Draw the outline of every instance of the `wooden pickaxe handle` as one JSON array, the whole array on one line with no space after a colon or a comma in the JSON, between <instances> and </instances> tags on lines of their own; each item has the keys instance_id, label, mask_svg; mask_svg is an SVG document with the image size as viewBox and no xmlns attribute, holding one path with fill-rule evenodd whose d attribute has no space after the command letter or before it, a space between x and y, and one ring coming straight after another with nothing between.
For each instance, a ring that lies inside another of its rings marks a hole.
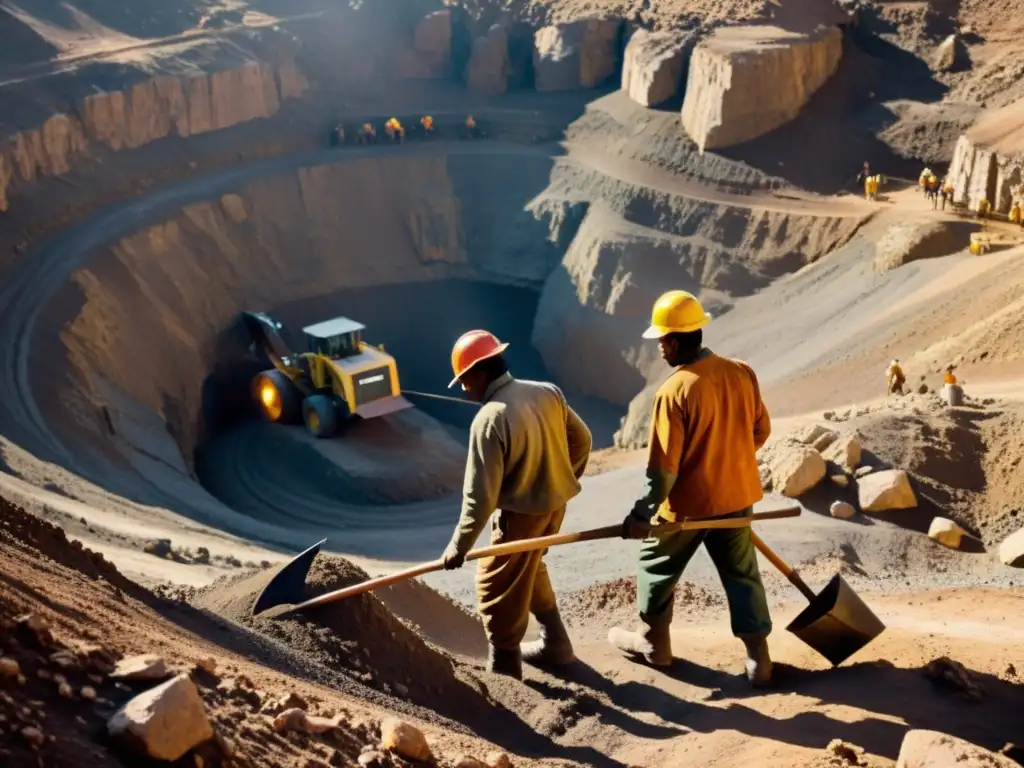
<instances>
[{"instance_id":1,"label":"wooden pickaxe handle","mask_svg":"<svg viewBox=\"0 0 1024 768\"><path fill-rule=\"evenodd\" d=\"M622 523L616 525L570 533L513 541L474 550L467 554L466 561L533 551L572 543L622 537ZM427 573L444 569L443 559L438 559L391 574L332 591L293 606L283 613L293 613L319 606L402 582ZM655 535L686 530L722 529L747 527L754 522L796 517L801 514L801 508L797 505L787 508L754 514L748 517L732 518L689 519L657 526L654 530Z\"/></svg>"}]
</instances>

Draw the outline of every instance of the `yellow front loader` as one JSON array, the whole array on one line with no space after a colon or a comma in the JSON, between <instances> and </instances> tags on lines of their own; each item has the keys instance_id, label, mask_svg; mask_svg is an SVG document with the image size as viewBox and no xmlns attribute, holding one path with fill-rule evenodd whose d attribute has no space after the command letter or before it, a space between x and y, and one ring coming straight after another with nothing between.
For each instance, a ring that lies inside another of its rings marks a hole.
<instances>
[{"instance_id":1,"label":"yellow front loader","mask_svg":"<svg viewBox=\"0 0 1024 768\"><path fill-rule=\"evenodd\" d=\"M270 422L297 423L301 420L314 436L324 438L334 436L351 417L374 418L414 407L401 394L396 361L381 348L362 342L361 333L365 326L348 318L340 317L304 328L303 332L309 352L293 353L280 335L281 325L262 312L245 312L242 319L250 334L255 348L263 352L273 367L260 373L253 379L252 390L263 417Z\"/></svg>"}]
</instances>

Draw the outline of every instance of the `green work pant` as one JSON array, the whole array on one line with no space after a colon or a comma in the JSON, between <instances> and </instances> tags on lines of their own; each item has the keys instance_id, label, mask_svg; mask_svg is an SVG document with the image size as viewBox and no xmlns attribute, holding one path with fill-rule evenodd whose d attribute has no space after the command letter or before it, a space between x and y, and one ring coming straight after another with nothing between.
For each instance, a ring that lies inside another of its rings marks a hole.
<instances>
[{"instance_id":1,"label":"green work pant","mask_svg":"<svg viewBox=\"0 0 1024 768\"><path fill-rule=\"evenodd\" d=\"M676 585L690 560L700 545L704 543L724 586L730 610L732 633L738 637L770 633L772 626L765 593L759 571L751 528L742 528L681 531L643 540L640 552L637 594L640 613L644 615L659 615L669 607ZM724 517L741 517L753 515L751 507Z\"/></svg>"}]
</instances>

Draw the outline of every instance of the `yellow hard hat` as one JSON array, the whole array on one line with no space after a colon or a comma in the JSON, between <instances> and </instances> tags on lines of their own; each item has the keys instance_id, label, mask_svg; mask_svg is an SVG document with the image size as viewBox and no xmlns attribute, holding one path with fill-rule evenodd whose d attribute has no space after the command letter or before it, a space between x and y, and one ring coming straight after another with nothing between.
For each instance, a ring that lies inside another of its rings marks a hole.
<instances>
[{"instance_id":1,"label":"yellow hard hat","mask_svg":"<svg viewBox=\"0 0 1024 768\"><path fill-rule=\"evenodd\" d=\"M657 339L672 333L687 333L701 329L711 321L711 316L706 313L698 299L688 291L674 290L663 294L656 302L652 311L651 326L642 334L645 339Z\"/></svg>"}]
</instances>

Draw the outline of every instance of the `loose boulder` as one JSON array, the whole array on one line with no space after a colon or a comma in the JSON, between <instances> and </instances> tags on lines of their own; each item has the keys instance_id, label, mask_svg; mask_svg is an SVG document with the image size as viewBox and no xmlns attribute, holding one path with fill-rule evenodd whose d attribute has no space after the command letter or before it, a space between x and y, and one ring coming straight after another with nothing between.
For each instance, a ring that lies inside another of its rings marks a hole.
<instances>
[{"instance_id":1,"label":"loose boulder","mask_svg":"<svg viewBox=\"0 0 1024 768\"><path fill-rule=\"evenodd\" d=\"M474 40L470 57L466 71L466 83L468 88L475 91L489 93L501 93L507 90L511 68L509 54L509 37L506 29L500 25L493 25L487 34Z\"/></svg>"},{"instance_id":2,"label":"loose boulder","mask_svg":"<svg viewBox=\"0 0 1024 768\"><path fill-rule=\"evenodd\" d=\"M856 515L856 511L853 506L847 502L836 501L830 507L830 514L834 517L840 519L850 519Z\"/></svg>"},{"instance_id":3,"label":"loose boulder","mask_svg":"<svg viewBox=\"0 0 1024 768\"><path fill-rule=\"evenodd\" d=\"M950 548L956 549L959 548L963 538L966 534L965 530L955 522L946 518L936 517L931 522L928 532L928 536L932 539Z\"/></svg>"},{"instance_id":4,"label":"loose boulder","mask_svg":"<svg viewBox=\"0 0 1024 768\"><path fill-rule=\"evenodd\" d=\"M836 485L841 488L846 488L849 486L850 480L848 476L844 474L835 474L830 476L830 480Z\"/></svg>"},{"instance_id":5,"label":"loose boulder","mask_svg":"<svg viewBox=\"0 0 1024 768\"><path fill-rule=\"evenodd\" d=\"M770 469L773 490L789 497L798 497L817 485L826 476L827 466L821 455L811 447L797 443L784 442L775 444L765 452L764 459Z\"/></svg>"},{"instance_id":6,"label":"loose boulder","mask_svg":"<svg viewBox=\"0 0 1024 768\"><path fill-rule=\"evenodd\" d=\"M387 717L381 723L381 744L387 750L407 759L426 762L431 759L431 750L423 733L413 725L393 717Z\"/></svg>"},{"instance_id":7,"label":"loose boulder","mask_svg":"<svg viewBox=\"0 0 1024 768\"><path fill-rule=\"evenodd\" d=\"M852 471L859 465L862 458L862 448L859 440L856 436L847 434L839 434L832 443L822 450L822 454L825 459Z\"/></svg>"},{"instance_id":8,"label":"loose boulder","mask_svg":"<svg viewBox=\"0 0 1024 768\"><path fill-rule=\"evenodd\" d=\"M1024 527L1008 537L1000 544L998 552L1000 560L1004 565L1024 568Z\"/></svg>"},{"instance_id":9,"label":"loose boulder","mask_svg":"<svg viewBox=\"0 0 1024 768\"><path fill-rule=\"evenodd\" d=\"M196 686L188 676L180 675L165 683L133 698L111 718L108 724L108 731L112 738L138 754L159 760L175 761L199 744L213 737L214 733Z\"/></svg>"},{"instance_id":10,"label":"loose boulder","mask_svg":"<svg viewBox=\"0 0 1024 768\"><path fill-rule=\"evenodd\" d=\"M631 36L624 53L622 80L622 88L635 102L648 107L656 106L677 96L683 83L687 63L696 39L693 33L674 31L651 32L639 28Z\"/></svg>"},{"instance_id":11,"label":"loose boulder","mask_svg":"<svg viewBox=\"0 0 1024 768\"><path fill-rule=\"evenodd\" d=\"M952 736L931 730L910 730L904 737L897 760L897 768L959 768L967 766L975 766L979 768L1019 768L1018 764L1011 759Z\"/></svg>"},{"instance_id":12,"label":"loose boulder","mask_svg":"<svg viewBox=\"0 0 1024 768\"><path fill-rule=\"evenodd\" d=\"M594 87L615 74L619 63L619 38L621 30L621 21L617 19L587 19L542 28L535 33L533 50L535 86L537 91L555 91Z\"/></svg>"},{"instance_id":13,"label":"loose boulder","mask_svg":"<svg viewBox=\"0 0 1024 768\"><path fill-rule=\"evenodd\" d=\"M153 681L164 680L171 675L162 657L151 654L145 654L127 657L119 661L111 675L113 679L128 681Z\"/></svg>"},{"instance_id":14,"label":"loose boulder","mask_svg":"<svg viewBox=\"0 0 1024 768\"><path fill-rule=\"evenodd\" d=\"M860 507L863 512L880 512L917 507L917 501L907 473L903 470L884 470L861 477L858 483L858 494Z\"/></svg>"},{"instance_id":15,"label":"loose boulder","mask_svg":"<svg viewBox=\"0 0 1024 768\"><path fill-rule=\"evenodd\" d=\"M951 34L942 41L932 54L931 62L932 70L940 72L951 72L962 68L967 58L967 50L962 38L955 34Z\"/></svg>"},{"instance_id":16,"label":"loose boulder","mask_svg":"<svg viewBox=\"0 0 1024 768\"><path fill-rule=\"evenodd\" d=\"M451 10L440 10L428 14L417 24L414 34L414 45L417 51L438 56L448 56L451 50L452 38L452 25Z\"/></svg>"},{"instance_id":17,"label":"loose boulder","mask_svg":"<svg viewBox=\"0 0 1024 768\"><path fill-rule=\"evenodd\" d=\"M733 26L720 28L694 48L689 64L685 98L682 110L682 125L701 151L737 145L765 134L793 120L814 94L837 70L842 54L842 34L835 26L822 26L807 34L770 26Z\"/></svg>"},{"instance_id":18,"label":"loose boulder","mask_svg":"<svg viewBox=\"0 0 1024 768\"><path fill-rule=\"evenodd\" d=\"M450 76L452 64L452 25L451 10L440 10L427 15L420 20L415 28L413 46L399 52L396 58L396 72L399 77L415 79L436 79Z\"/></svg>"},{"instance_id":19,"label":"loose boulder","mask_svg":"<svg viewBox=\"0 0 1024 768\"><path fill-rule=\"evenodd\" d=\"M796 439L803 444L812 446L824 438L836 435L833 431L821 425L815 424L805 427L796 433Z\"/></svg>"}]
</instances>

